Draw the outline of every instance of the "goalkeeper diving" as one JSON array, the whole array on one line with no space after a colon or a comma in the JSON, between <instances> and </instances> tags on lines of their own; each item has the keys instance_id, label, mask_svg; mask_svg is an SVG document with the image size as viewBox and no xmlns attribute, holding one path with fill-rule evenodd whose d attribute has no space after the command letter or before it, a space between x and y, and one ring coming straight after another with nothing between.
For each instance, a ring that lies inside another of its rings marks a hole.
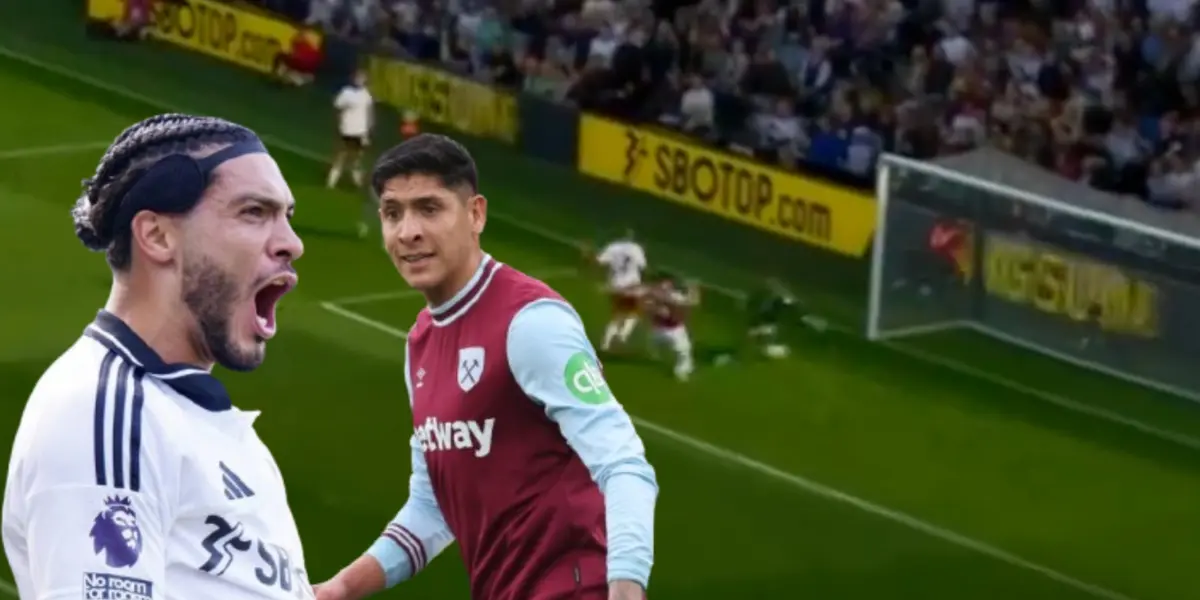
<instances>
[{"instance_id":1,"label":"goalkeeper diving","mask_svg":"<svg viewBox=\"0 0 1200 600\"><path fill-rule=\"evenodd\" d=\"M743 306L747 321L746 332L738 348L732 351L718 352L715 357L715 363L722 364L731 362L735 354L747 354L753 356L762 356L772 359L780 359L790 355L790 349L783 340L782 333L790 323L798 321L813 330L820 332L829 327L826 320L812 313L777 278L768 278L761 287L744 299Z\"/></svg>"}]
</instances>

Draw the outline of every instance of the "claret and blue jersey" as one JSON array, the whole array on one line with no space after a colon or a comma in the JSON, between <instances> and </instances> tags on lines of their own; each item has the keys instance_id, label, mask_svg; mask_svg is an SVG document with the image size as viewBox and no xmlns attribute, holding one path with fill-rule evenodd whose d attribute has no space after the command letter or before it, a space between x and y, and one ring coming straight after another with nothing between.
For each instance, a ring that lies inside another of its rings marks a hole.
<instances>
[{"instance_id":1,"label":"claret and blue jersey","mask_svg":"<svg viewBox=\"0 0 1200 600\"><path fill-rule=\"evenodd\" d=\"M462 292L442 306L423 310L409 335L405 372L414 421L410 499L369 552L386 568L390 585L412 576L455 539L471 574L473 595L484 599L535 598L578 592L602 598L609 579L628 579L647 585L653 560L653 513L657 492L656 479L631 420L606 385L594 351L575 310L547 286L485 256L477 272Z\"/></svg>"},{"instance_id":2,"label":"claret and blue jersey","mask_svg":"<svg viewBox=\"0 0 1200 600\"><path fill-rule=\"evenodd\" d=\"M129 327L114 315L102 311L80 339L54 362L38 382L26 406L14 443L3 504L3 541L22 599L92 598L221 600L311 598L302 548L277 464L252 427L258 413L235 409L223 386L206 371L189 366L165 364Z\"/></svg>"}]
</instances>

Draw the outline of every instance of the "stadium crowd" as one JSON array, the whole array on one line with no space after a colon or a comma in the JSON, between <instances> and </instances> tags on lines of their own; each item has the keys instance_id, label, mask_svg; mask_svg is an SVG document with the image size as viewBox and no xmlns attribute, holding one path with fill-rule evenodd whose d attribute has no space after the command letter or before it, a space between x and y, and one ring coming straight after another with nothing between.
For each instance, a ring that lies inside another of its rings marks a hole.
<instances>
[{"instance_id":1,"label":"stadium crowd","mask_svg":"<svg viewBox=\"0 0 1200 600\"><path fill-rule=\"evenodd\" d=\"M1169 209L1200 204L1200 10L1193 0L264 0L273 8L335 33L420 61L439 62L453 71L505 87L574 103L583 108L640 122L653 122L765 160L854 181L869 178L881 150L927 159L991 144L1072 179Z\"/></svg>"}]
</instances>

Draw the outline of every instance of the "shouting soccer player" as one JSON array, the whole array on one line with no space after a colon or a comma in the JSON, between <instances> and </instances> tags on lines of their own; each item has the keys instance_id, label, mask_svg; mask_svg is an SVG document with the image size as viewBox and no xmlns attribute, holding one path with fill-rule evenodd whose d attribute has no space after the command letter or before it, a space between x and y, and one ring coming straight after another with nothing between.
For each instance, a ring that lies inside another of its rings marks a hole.
<instances>
[{"instance_id":1,"label":"shouting soccer player","mask_svg":"<svg viewBox=\"0 0 1200 600\"><path fill-rule=\"evenodd\" d=\"M13 446L3 504L3 543L21 599L84 598L235 600L310 597L302 548L276 463L251 426L258 413L238 411L211 370L215 363L236 371L253 370L263 362L266 342L276 334L275 304L297 281L292 264L304 249L289 223L294 201L281 172L255 134L242 126L212 118L170 114L150 118L125 130L110 146L73 210L76 234L90 250L104 251L114 279L106 306L81 336L40 378L26 405Z\"/></svg>"},{"instance_id":2,"label":"shouting soccer player","mask_svg":"<svg viewBox=\"0 0 1200 600\"><path fill-rule=\"evenodd\" d=\"M562 598L628 600L643 598L651 571L656 478L631 421L606 384L580 318L569 304L543 283L493 259L480 248L488 202L478 193L475 163L463 147L447 137L422 134L388 151L378 161L371 180L381 199L381 218L387 250L405 282L424 294L429 306L420 312L407 340L405 374L415 429L411 442L412 472L409 499L368 552L317 589L318 600L360 599L413 576L456 539L470 577L471 596L477 600L545 600Z\"/></svg>"},{"instance_id":3,"label":"shouting soccer player","mask_svg":"<svg viewBox=\"0 0 1200 600\"><path fill-rule=\"evenodd\" d=\"M645 251L639 243L635 241L633 231L629 230L623 238L609 243L596 257L596 262L608 270L607 290L612 300L612 316L610 322L606 327L601 346L601 351L608 351L614 342L625 344L637 325L642 292L642 273L646 268L647 264Z\"/></svg>"}]
</instances>

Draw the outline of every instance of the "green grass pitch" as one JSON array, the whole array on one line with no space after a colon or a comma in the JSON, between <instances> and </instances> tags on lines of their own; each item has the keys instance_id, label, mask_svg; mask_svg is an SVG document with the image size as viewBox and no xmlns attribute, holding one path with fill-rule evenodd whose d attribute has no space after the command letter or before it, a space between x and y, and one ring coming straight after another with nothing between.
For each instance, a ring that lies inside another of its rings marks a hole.
<instances>
[{"instance_id":1,"label":"green grass pitch","mask_svg":"<svg viewBox=\"0 0 1200 600\"><path fill-rule=\"evenodd\" d=\"M625 360L606 365L612 387L639 424L662 488L657 516L657 562L650 592L654 598L1171 599L1200 598L1200 465L1200 414L1192 407L973 337L945 334L901 345L875 345L843 331L795 336L790 359L701 369L688 385L673 381L668 365ZM86 253L72 235L68 209L107 141L132 121L173 107L246 121L267 136L298 200L296 223L308 248L298 265L302 285L282 304L280 336L270 344L267 364L253 375L221 373L239 406L264 410L258 428L284 470L313 580L320 581L363 551L405 500L410 421L402 384L403 337L421 303L397 276L376 240L361 242L352 235L359 210L356 192L323 187L330 118L322 104L192 56L74 40L52 45L5 23L0 28L0 393L0 430L11 436L33 383L50 361L78 336L108 293L109 275L101 257ZM545 279L577 306L594 336L603 327L607 305L593 278L579 274L579 253L570 245L610 226L559 199L575 192L551 184L575 177L480 146L477 157L493 210L483 243L499 259ZM694 250L662 242L650 230L651 260L678 265L714 284L692 328L699 343L722 343L740 334L735 290L755 279ZM467 598L466 576L453 548L387 598ZM802 281L796 283L847 330L857 331L860 306ZM577 181L587 198L612 198L613 207L658 202Z\"/></svg>"}]
</instances>

